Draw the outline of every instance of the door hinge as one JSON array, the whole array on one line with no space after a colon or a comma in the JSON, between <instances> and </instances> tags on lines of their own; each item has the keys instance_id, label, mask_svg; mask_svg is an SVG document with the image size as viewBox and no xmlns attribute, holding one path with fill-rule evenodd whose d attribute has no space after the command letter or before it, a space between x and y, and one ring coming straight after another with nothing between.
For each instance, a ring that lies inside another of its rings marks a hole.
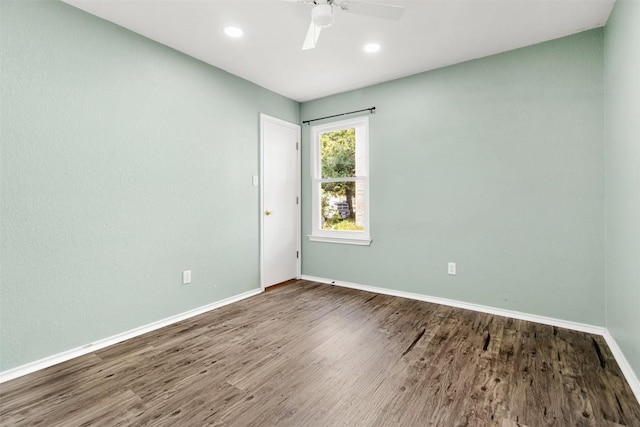
<instances>
[{"instance_id":1,"label":"door hinge","mask_svg":"<svg viewBox=\"0 0 640 427\"><path fill-rule=\"evenodd\" d=\"M296 257L298 260L299 256L299 251L296 251Z\"/></svg>"},{"instance_id":2,"label":"door hinge","mask_svg":"<svg viewBox=\"0 0 640 427\"><path fill-rule=\"evenodd\" d=\"M299 203L299 197L296 197L296 205L300 204Z\"/></svg>"},{"instance_id":3,"label":"door hinge","mask_svg":"<svg viewBox=\"0 0 640 427\"><path fill-rule=\"evenodd\" d=\"M296 142L296 150L299 150L299 144L300 143Z\"/></svg>"}]
</instances>

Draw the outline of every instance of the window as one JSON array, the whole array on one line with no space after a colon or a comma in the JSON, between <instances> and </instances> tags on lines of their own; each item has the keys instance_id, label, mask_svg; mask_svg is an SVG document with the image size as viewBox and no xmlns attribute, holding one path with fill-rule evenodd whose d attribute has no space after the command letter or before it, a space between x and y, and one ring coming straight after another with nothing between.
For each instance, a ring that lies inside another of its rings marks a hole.
<instances>
[{"instance_id":1,"label":"window","mask_svg":"<svg viewBox=\"0 0 640 427\"><path fill-rule=\"evenodd\" d=\"M370 245L369 218L368 136L368 117L360 118L311 127L312 219L312 233L308 239L315 241L364 245Z\"/></svg>"}]
</instances>

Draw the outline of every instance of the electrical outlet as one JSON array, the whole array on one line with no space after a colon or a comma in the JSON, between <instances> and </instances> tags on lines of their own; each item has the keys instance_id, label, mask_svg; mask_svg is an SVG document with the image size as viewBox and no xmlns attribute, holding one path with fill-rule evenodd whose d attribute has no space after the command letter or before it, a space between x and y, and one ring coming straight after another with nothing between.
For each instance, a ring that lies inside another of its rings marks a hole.
<instances>
[{"instance_id":1,"label":"electrical outlet","mask_svg":"<svg viewBox=\"0 0 640 427\"><path fill-rule=\"evenodd\" d=\"M191 270L186 270L188 271L183 271L182 275L182 279L183 285L186 285L191 283Z\"/></svg>"},{"instance_id":2,"label":"electrical outlet","mask_svg":"<svg viewBox=\"0 0 640 427\"><path fill-rule=\"evenodd\" d=\"M448 274L451 275L456 275L456 263L452 262L449 262L448 265Z\"/></svg>"}]
</instances>

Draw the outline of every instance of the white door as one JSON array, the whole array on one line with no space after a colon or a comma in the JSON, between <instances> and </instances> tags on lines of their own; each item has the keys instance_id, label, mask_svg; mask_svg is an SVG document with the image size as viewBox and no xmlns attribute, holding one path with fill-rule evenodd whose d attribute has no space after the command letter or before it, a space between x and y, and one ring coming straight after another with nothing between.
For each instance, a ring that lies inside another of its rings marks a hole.
<instances>
[{"instance_id":1,"label":"white door","mask_svg":"<svg viewBox=\"0 0 640 427\"><path fill-rule=\"evenodd\" d=\"M263 288L300 277L300 261L300 157L299 152L300 126L261 113L260 117L261 127L261 251L261 279Z\"/></svg>"}]
</instances>

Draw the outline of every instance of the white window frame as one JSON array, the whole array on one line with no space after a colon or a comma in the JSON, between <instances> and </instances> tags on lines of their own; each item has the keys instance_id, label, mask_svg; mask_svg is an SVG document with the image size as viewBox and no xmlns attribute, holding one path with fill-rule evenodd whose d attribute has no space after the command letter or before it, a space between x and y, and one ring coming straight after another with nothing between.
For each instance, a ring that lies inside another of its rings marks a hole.
<instances>
[{"instance_id":1,"label":"white window frame","mask_svg":"<svg viewBox=\"0 0 640 427\"><path fill-rule=\"evenodd\" d=\"M370 245L371 241L370 235L369 168L369 120L367 116L318 125L311 127L311 143L310 166L312 189L312 232L308 237L310 241L362 245ZM364 183L365 194L364 199L365 206L363 220L364 231L325 230L321 229L321 182L358 181ZM364 152L365 162L363 175L352 178L321 179L320 136L323 133L340 130L347 128L356 128L356 144L361 146L357 149L356 154Z\"/></svg>"}]
</instances>

